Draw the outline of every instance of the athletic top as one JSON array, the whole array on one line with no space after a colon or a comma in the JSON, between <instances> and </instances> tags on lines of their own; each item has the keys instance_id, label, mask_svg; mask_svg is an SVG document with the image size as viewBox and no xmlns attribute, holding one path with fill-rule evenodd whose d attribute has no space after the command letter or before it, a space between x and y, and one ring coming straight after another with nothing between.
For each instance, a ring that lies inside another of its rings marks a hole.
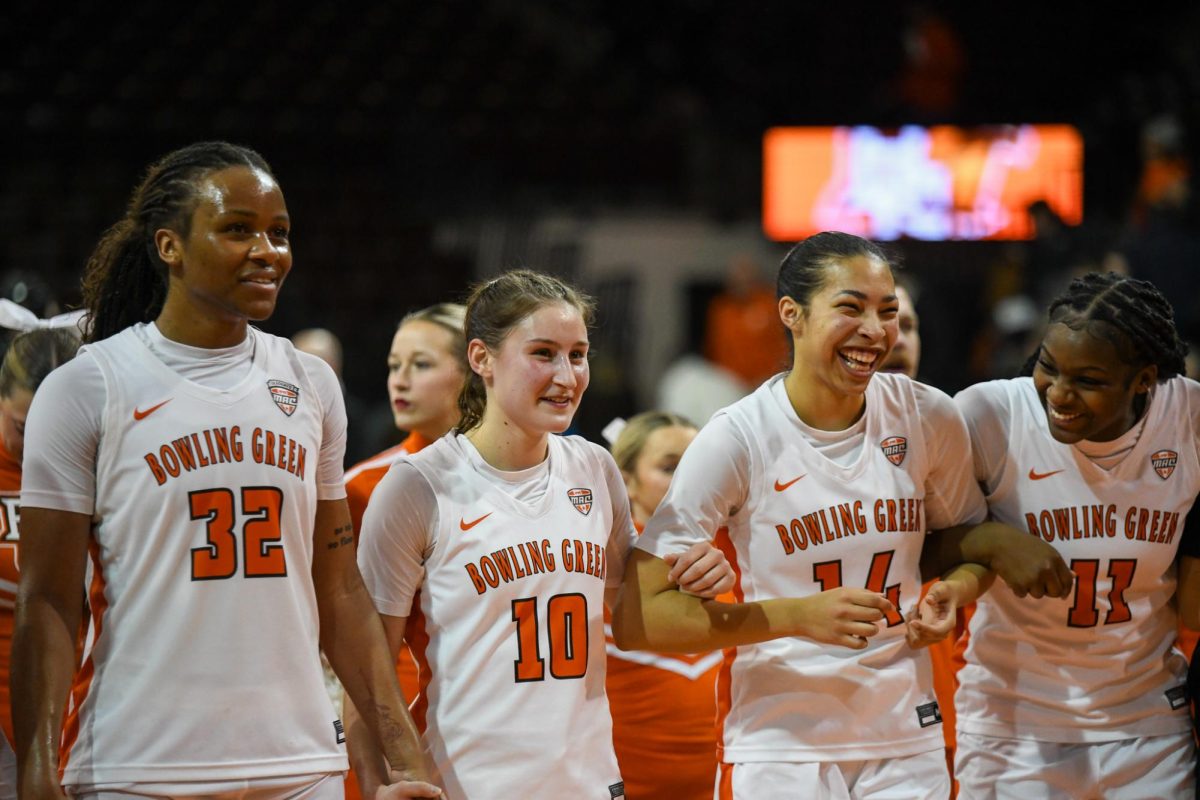
<instances>
[{"instance_id":1,"label":"athletic top","mask_svg":"<svg viewBox=\"0 0 1200 800\"><path fill-rule=\"evenodd\" d=\"M672 800L712 800L716 770L715 683L723 659L720 651L691 654L677 654L619 650L612 639L606 609L607 663L606 689L613 721L613 743L627 792L632 798L654 798L669 793ZM726 593L717 599L732 603L733 595Z\"/></svg>"},{"instance_id":2,"label":"athletic top","mask_svg":"<svg viewBox=\"0 0 1200 800\"><path fill-rule=\"evenodd\" d=\"M345 438L345 417L335 376L319 359L296 351L288 341L251 329L242 345L214 351L168 342L153 325L138 325L81 350L77 357L49 375L34 399L27 423L24 505L92 515L90 602L94 641L77 676L64 737L64 784L70 786L244 779L346 770L340 725L324 689L318 653L318 613L311 572L316 501L344 498L340 467ZM166 365L169 361L205 381L201 383Z\"/></svg>"},{"instance_id":3,"label":"athletic top","mask_svg":"<svg viewBox=\"0 0 1200 800\"><path fill-rule=\"evenodd\" d=\"M369 499L375 488L393 464L405 456L414 454L432 443L417 432L412 432L400 444L379 453L355 465L346 471L344 478L348 504L356 536L361 532L363 518Z\"/></svg>"},{"instance_id":4,"label":"athletic top","mask_svg":"<svg viewBox=\"0 0 1200 800\"><path fill-rule=\"evenodd\" d=\"M21 465L9 453L0 440L0 728L9 743L13 742L13 732L9 683L10 679L11 648L14 623L14 603L18 580L19 500L21 477Z\"/></svg>"},{"instance_id":5,"label":"athletic top","mask_svg":"<svg viewBox=\"0 0 1200 800\"><path fill-rule=\"evenodd\" d=\"M346 472L345 481L348 503L356 537L361 533L363 517L370 497L377 485L393 464L401 458L423 450L431 442L414 431L400 444L357 464ZM397 675L405 698L411 704L419 691L418 668L408 647L404 646L400 650L397 662Z\"/></svg>"},{"instance_id":6,"label":"athletic top","mask_svg":"<svg viewBox=\"0 0 1200 800\"><path fill-rule=\"evenodd\" d=\"M868 385L864 415L848 431L826 432L812 429L797 418L780 374L746 398L718 413L685 451L668 492L636 546L659 557L712 537L725 524L735 553L735 596L742 602L808 596L843 585L865 587L885 594L903 613L917 602L920 591L919 559L926 531L984 519L985 503L970 473L967 431L949 396L901 375L877 374ZM901 617L896 614L861 652L792 636L728 650L718 682L721 757L724 762L868 760L910 755L943 747L927 654L907 646Z\"/></svg>"},{"instance_id":7,"label":"athletic top","mask_svg":"<svg viewBox=\"0 0 1200 800\"><path fill-rule=\"evenodd\" d=\"M449 800L490 797L623 798L605 690L604 590L618 586L634 533L624 486L617 467L605 450L578 437L550 436L548 460L528 470L504 473L489 466L465 436L450 435L396 464L378 485L366 514L358 558L368 588L381 614L410 617L409 631L419 631L409 643L422 669L422 695L413 712ZM413 609L413 598L420 587L419 608Z\"/></svg>"},{"instance_id":8,"label":"athletic top","mask_svg":"<svg viewBox=\"0 0 1200 800\"><path fill-rule=\"evenodd\" d=\"M956 398L971 432L977 472L993 517L1052 543L1078 577L1071 598L1017 598L1001 580L980 599L973 617L957 697L958 729L974 734L1057 742L1101 742L1184 731L1190 728L1184 685L1188 665L1173 647L1178 617L1170 602L1176 590L1176 550L1196 554L1197 542L1182 544L1185 518L1200 488L1197 435L1200 430L1200 384L1178 377L1154 387L1143 420L1116 442L1063 444L1050 436L1042 404L1030 378L987 382L962 391ZM1104 453L1121 453L1115 464Z\"/></svg>"}]
</instances>

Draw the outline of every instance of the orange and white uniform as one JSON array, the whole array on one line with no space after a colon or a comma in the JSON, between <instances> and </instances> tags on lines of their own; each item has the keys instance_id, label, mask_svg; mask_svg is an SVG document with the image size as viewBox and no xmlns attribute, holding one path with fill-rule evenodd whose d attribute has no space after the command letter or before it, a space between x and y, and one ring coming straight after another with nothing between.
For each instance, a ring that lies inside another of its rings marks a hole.
<instances>
[{"instance_id":1,"label":"orange and white uniform","mask_svg":"<svg viewBox=\"0 0 1200 800\"><path fill-rule=\"evenodd\" d=\"M1196 455L1200 427L1200 384L1178 377L1155 387L1144 419L1116 442L1064 444L1053 439L1046 427L1045 412L1030 378L983 383L959 393L957 400L971 429L978 475L985 488L992 516L1053 544L1077 575L1076 590L1069 598L1019 598L1001 581L980 599L971 622L965 666L959 674L958 715L960 730L982 735L1060 742L1102 741L1179 732L1190 728L1185 699L1172 690L1183 685L1187 664L1173 648L1177 633L1176 613L1171 602L1176 586L1175 560L1183 539L1184 520L1200 489L1200 458ZM1093 461L1086 453L1103 449L1117 454L1106 463Z\"/></svg>"},{"instance_id":2,"label":"orange and white uniform","mask_svg":"<svg viewBox=\"0 0 1200 800\"><path fill-rule=\"evenodd\" d=\"M376 486L394 463L405 456L415 454L430 444L429 440L414 431L400 444L363 461L347 470L345 477L347 499L356 536L361 533L363 518L369 500ZM411 704L419 691L419 684L417 666L408 648L402 647L397 662L397 673L405 699Z\"/></svg>"},{"instance_id":3,"label":"orange and white uniform","mask_svg":"<svg viewBox=\"0 0 1200 800\"><path fill-rule=\"evenodd\" d=\"M63 781L74 793L118 789L172 795L171 784L200 782L214 787L345 772L347 764L340 723L325 690L319 658L317 602L312 579L313 527L318 501L344 498L341 463L345 439L345 416L337 380L324 362L295 350L289 341L250 329L243 344L211 351L170 342L151 324L137 325L91 346L49 376L36 394L27 422L22 505L86 514L94 518L90 546L92 643L75 681L63 743Z\"/></svg>"},{"instance_id":4,"label":"orange and white uniform","mask_svg":"<svg viewBox=\"0 0 1200 800\"><path fill-rule=\"evenodd\" d=\"M14 742L13 735L10 692L9 686L11 650L14 620L14 603L18 580L19 514L19 499L21 480L21 464L11 456L0 440L0 727L9 743Z\"/></svg>"},{"instance_id":5,"label":"orange and white uniform","mask_svg":"<svg viewBox=\"0 0 1200 800\"><path fill-rule=\"evenodd\" d=\"M367 511L359 546L359 566L380 613L408 619L408 641L420 666L422 691L414 711L431 762L450 800L482 800L501 797L602 798L614 800L626 796L612 746L612 728L605 688L604 595L619 584L634 533L622 477L607 451L580 438L549 436L549 458L528 470L504 473L489 466L465 436L447 436L393 466L377 487Z\"/></svg>"},{"instance_id":6,"label":"orange and white uniform","mask_svg":"<svg viewBox=\"0 0 1200 800\"><path fill-rule=\"evenodd\" d=\"M957 696L960 764L964 757L964 733L977 753L983 738L1056 743L1064 753L1073 745L1159 740L1184 747L1181 758L1192 759L1184 656L1176 650L1177 616L1174 605L1177 553L1199 554L1200 542L1185 541L1184 521L1200 489L1200 385L1179 376L1153 387L1145 414L1131 430L1112 442L1060 443L1051 436L1032 378L993 381L968 388L956 397L971 432L976 471L993 517L1053 544L1078 578L1069 598L1019 598L1001 581L980 599L972 619ZM1145 796L1191 796L1191 786L1138 783ZM1164 750L1149 756L1156 764L1168 756ZM1131 766L1107 763L1112 771ZM1132 745L1124 751L1135 755L1141 751Z\"/></svg>"},{"instance_id":7,"label":"orange and white uniform","mask_svg":"<svg viewBox=\"0 0 1200 800\"><path fill-rule=\"evenodd\" d=\"M670 797L674 800L709 800L712 796L716 770L716 727L715 682L722 660L721 651L696 654L667 654L619 650L611 640L606 612L607 679L606 685L613 722L613 742L627 793L632 798Z\"/></svg>"},{"instance_id":8,"label":"orange and white uniform","mask_svg":"<svg viewBox=\"0 0 1200 800\"><path fill-rule=\"evenodd\" d=\"M684 454L666 496L636 546L660 557L711 537L725 525L734 552L735 598L745 602L812 595L844 585L864 587L885 594L899 610L909 609L920 595L919 558L927 531L983 520L986 506L970 471L967 431L951 400L939 391L899 375L878 374L869 382L863 417L846 431L828 432L812 429L798 418L786 394L782 375L771 379L748 397L720 412L700 432ZM863 651L852 651L793 636L727 650L718 681L719 743L723 787L738 786L730 765L778 762L874 762L933 753L941 773L905 796L922 797L947 786L939 711L933 693L928 655L907 647L899 614L885 620Z\"/></svg>"}]
</instances>

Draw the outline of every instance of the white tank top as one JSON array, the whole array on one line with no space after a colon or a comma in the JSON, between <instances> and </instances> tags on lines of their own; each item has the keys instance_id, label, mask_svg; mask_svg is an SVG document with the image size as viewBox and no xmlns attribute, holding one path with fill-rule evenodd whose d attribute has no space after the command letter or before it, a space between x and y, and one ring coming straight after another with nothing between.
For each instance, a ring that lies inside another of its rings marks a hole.
<instances>
[{"instance_id":1,"label":"white tank top","mask_svg":"<svg viewBox=\"0 0 1200 800\"><path fill-rule=\"evenodd\" d=\"M1200 386L1181 377L1156 386L1139 439L1125 458L1110 471L1097 466L1075 447L1053 440L1031 378L977 384L957 395L981 462L993 465L992 475L982 475L992 516L1053 544L1078 577L1075 590L1068 599L1016 597L1002 580L981 598L970 624L970 639L956 699L959 729L973 734L1063 742L1099 742L1185 731L1190 725L1183 686L1188 664L1173 646L1178 620L1171 601L1177 587L1175 562L1187 513L1200 490L1200 463L1192 420Z\"/></svg>"},{"instance_id":2,"label":"white tank top","mask_svg":"<svg viewBox=\"0 0 1200 800\"><path fill-rule=\"evenodd\" d=\"M313 526L317 500L316 475L327 398L318 397L290 342L251 329L255 353L246 378L224 392L187 381L162 363L131 329L87 347L104 375L106 395L98 450L90 596L95 640L76 681L64 744L66 785L235 779L339 771L348 768L340 725L325 693L318 653L318 616L311 575Z\"/></svg>"},{"instance_id":3,"label":"white tank top","mask_svg":"<svg viewBox=\"0 0 1200 800\"><path fill-rule=\"evenodd\" d=\"M725 524L736 555L738 601L810 596L839 586L866 587L887 595L902 612L917 602L921 589L919 559L927 530L983 519L983 500L971 477L966 430L950 399L938 391L893 375L876 375L868 386L859 455L840 464L817 451L804 435L778 376L717 415L684 454L668 494L636 545L660 557L708 537ZM928 656L907 646L898 614L860 652L794 636L728 650L717 684L722 758L725 762L865 760L906 756L944 746ZM727 499L717 502L704 489L727 464L706 463L708 436L736 441L734 470L746 475L746 490L729 515L714 514Z\"/></svg>"},{"instance_id":4,"label":"white tank top","mask_svg":"<svg viewBox=\"0 0 1200 800\"><path fill-rule=\"evenodd\" d=\"M449 800L510 797L621 798L624 792L612 745L611 721L605 689L604 591L619 584L634 532L623 493L615 464L606 451L577 437L551 436L545 484L527 478L518 485L539 484L534 500L518 500L492 476L482 475L473 446L461 436L449 435L394 466L377 487L364 518L358 557L369 591L384 614L408 608L417 587L420 604L409 619L408 642L421 669L422 693L413 710ZM421 492L412 482L425 481L435 498L425 530L402 529L392 507ZM411 483L397 492L401 480Z\"/></svg>"}]
</instances>

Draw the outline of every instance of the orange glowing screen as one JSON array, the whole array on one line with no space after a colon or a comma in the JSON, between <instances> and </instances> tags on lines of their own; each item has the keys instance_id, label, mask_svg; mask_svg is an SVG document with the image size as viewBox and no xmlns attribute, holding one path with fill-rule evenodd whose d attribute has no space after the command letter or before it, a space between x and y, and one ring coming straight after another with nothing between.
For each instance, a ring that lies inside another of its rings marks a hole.
<instances>
[{"instance_id":1,"label":"orange glowing screen","mask_svg":"<svg viewBox=\"0 0 1200 800\"><path fill-rule=\"evenodd\" d=\"M1067 224L1081 223L1083 140L1075 128L1065 125L1023 125L975 128L906 126L892 130L864 127L783 127L769 129L764 138L763 226L768 238L791 242L824 230L838 230L884 241L905 238L929 240L1008 240L1033 238L1033 228L1026 208L1035 200L1044 200Z\"/></svg>"}]
</instances>

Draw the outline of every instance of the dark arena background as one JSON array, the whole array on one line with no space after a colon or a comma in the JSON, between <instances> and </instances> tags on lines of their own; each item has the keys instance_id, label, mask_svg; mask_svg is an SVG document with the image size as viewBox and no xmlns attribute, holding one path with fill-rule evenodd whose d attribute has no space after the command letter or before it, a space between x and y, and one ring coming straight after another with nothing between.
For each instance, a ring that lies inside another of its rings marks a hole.
<instances>
[{"instance_id":1,"label":"dark arena background","mask_svg":"<svg viewBox=\"0 0 1200 800\"><path fill-rule=\"evenodd\" d=\"M284 189L294 224L295 267L269 330L286 336L306 327L330 328L345 344L345 386L362 408L350 460L375 452L398 434L390 430L383 367L394 325L406 311L462 295L472 282L520 264L567 276L600 298L592 383L576 427L593 439L609 419L656 405L656 380L679 355L702 348L707 302L721 291L732 263L753 263L768 282L788 243L767 240L762 227L763 135L774 126L1068 124L1083 140L1083 219L1074 226L1043 216L1029 241L888 241L919 290L924 380L951 391L982 379L1013 374L1048 298L1080 269L1117 268L1154 281L1172 297L1183 332L1200 342L1195 158L1200 90L1200 12L1194 4L1140 4L1135 10L1082 3L729 3L701 0L642 3L481 1L471 2L160 3L132 0L124 3L8 3L0 31L0 118L9 144L0 151L0 292L42 314L79 304L79 277L92 243L118 217L141 168L159 155L188 142L217 137L253 146L269 159Z\"/></svg>"}]
</instances>

